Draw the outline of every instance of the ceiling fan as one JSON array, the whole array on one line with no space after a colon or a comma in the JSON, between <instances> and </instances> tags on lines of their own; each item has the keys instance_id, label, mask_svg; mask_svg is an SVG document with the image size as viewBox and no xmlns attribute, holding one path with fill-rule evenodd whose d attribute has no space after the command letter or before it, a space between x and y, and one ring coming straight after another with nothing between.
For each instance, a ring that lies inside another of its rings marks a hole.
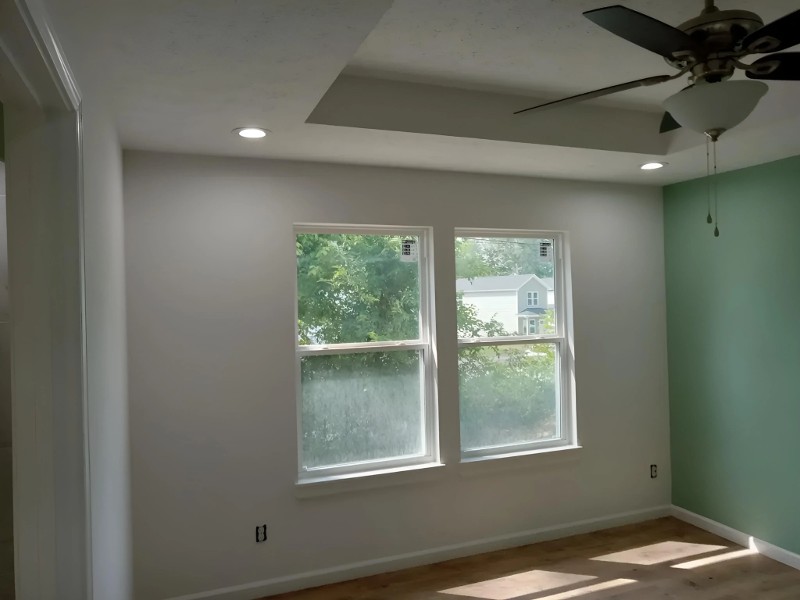
<instances>
[{"instance_id":1,"label":"ceiling fan","mask_svg":"<svg viewBox=\"0 0 800 600\"><path fill-rule=\"evenodd\" d=\"M583 12L584 16L606 30L664 58L677 72L671 75L657 75L599 89L519 110L515 114L546 110L608 95L642 86L652 86L688 75L689 86L666 102L665 107L676 114L665 113L659 131L664 132L684 126L694 128L691 114L678 114L678 109L687 102L670 101L681 94L702 97L705 104L716 103L711 108L732 103L727 86L712 87L730 79L737 69L743 70L747 78L754 80L800 80L800 52L779 52L800 43L800 9L766 25L756 13L743 10L719 10L713 0L705 0L705 6L700 15L681 24L677 28L626 7L616 5ZM735 88L746 96L736 115L728 115L728 120L736 124L747 117L766 90L766 85L753 82L736 81L725 84L731 89ZM767 54L749 64L742 62L741 58L754 54Z\"/></svg>"}]
</instances>

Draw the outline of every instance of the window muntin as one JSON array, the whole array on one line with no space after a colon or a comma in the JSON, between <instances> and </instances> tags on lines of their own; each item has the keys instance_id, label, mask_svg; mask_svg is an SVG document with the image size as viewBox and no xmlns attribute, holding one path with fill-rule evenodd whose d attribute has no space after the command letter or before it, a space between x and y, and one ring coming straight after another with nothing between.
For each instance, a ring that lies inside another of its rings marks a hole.
<instances>
[{"instance_id":1,"label":"window muntin","mask_svg":"<svg viewBox=\"0 0 800 600\"><path fill-rule=\"evenodd\" d=\"M297 269L297 348L300 478L324 477L433 462L436 458L433 370L429 325L428 230L401 228L352 228L300 226L296 227Z\"/></svg>"},{"instance_id":2,"label":"window muntin","mask_svg":"<svg viewBox=\"0 0 800 600\"><path fill-rule=\"evenodd\" d=\"M462 455L467 458L514 453L573 443L573 424L568 355L563 290L564 266L560 254L563 243L561 235L473 230L456 230L457 313L459 356L459 392L461 421ZM539 306L531 306L535 293L540 294Z\"/></svg>"}]
</instances>

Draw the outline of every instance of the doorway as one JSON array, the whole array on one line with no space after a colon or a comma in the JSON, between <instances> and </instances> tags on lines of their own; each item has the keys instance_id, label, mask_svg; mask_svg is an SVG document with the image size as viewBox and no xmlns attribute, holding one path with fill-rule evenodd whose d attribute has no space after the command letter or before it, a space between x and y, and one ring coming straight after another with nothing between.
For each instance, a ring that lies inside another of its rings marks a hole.
<instances>
[{"instance_id":1,"label":"doorway","mask_svg":"<svg viewBox=\"0 0 800 600\"><path fill-rule=\"evenodd\" d=\"M36 600L91 600L88 486L88 448L86 425L83 279L82 186L80 98L39 2L25 0L0 0L0 101L3 105L5 216L7 230L8 319L2 319L2 288L0 292L0 398L3 384L3 326L7 329L10 352L10 450L3 450L7 443L2 423L7 411L0 400L0 478L4 477L2 457L10 453L13 487L0 482L0 541L7 535L2 528L8 515L4 493L11 487L13 511L13 587L17 598ZM0 572L9 559L0 555ZM0 544L0 553L8 547Z\"/></svg>"},{"instance_id":2,"label":"doorway","mask_svg":"<svg viewBox=\"0 0 800 600\"><path fill-rule=\"evenodd\" d=\"M0 600L14 600L13 507L12 482L13 484L12 464L10 348L7 236L6 223L5 167L4 157L3 108L0 103Z\"/></svg>"}]
</instances>

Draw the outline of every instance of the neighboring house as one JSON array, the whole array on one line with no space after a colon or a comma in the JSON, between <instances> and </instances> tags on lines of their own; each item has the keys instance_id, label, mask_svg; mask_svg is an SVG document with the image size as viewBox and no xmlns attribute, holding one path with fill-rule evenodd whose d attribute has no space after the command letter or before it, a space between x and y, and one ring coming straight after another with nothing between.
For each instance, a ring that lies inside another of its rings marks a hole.
<instances>
[{"instance_id":1,"label":"neighboring house","mask_svg":"<svg viewBox=\"0 0 800 600\"><path fill-rule=\"evenodd\" d=\"M493 319L501 323L505 331L522 335L540 333L548 310L554 309L554 282L552 278L541 278L532 274L496 276L456 279L456 292L462 294L463 302L474 307L480 320L487 321Z\"/></svg>"}]
</instances>

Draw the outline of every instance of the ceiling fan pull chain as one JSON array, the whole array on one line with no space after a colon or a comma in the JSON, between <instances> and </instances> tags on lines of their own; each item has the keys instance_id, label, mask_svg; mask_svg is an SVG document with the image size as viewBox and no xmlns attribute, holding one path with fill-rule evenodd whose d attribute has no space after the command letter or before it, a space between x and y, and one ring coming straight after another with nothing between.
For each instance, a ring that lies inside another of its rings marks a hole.
<instances>
[{"instance_id":1,"label":"ceiling fan pull chain","mask_svg":"<svg viewBox=\"0 0 800 600\"><path fill-rule=\"evenodd\" d=\"M713 146L713 152L714 180L713 187L714 185L714 219L715 223L714 236L719 238L718 217L718 202L717 159L717 139L712 140Z\"/></svg>"},{"instance_id":2,"label":"ceiling fan pull chain","mask_svg":"<svg viewBox=\"0 0 800 600\"><path fill-rule=\"evenodd\" d=\"M707 175L706 179L707 185L707 217L706 221L710 225L713 221L711 213L711 197L712 191L711 184L710 151L710 138L705 135L706 147L706 157Z\"/></svg>"}]
</instances>

